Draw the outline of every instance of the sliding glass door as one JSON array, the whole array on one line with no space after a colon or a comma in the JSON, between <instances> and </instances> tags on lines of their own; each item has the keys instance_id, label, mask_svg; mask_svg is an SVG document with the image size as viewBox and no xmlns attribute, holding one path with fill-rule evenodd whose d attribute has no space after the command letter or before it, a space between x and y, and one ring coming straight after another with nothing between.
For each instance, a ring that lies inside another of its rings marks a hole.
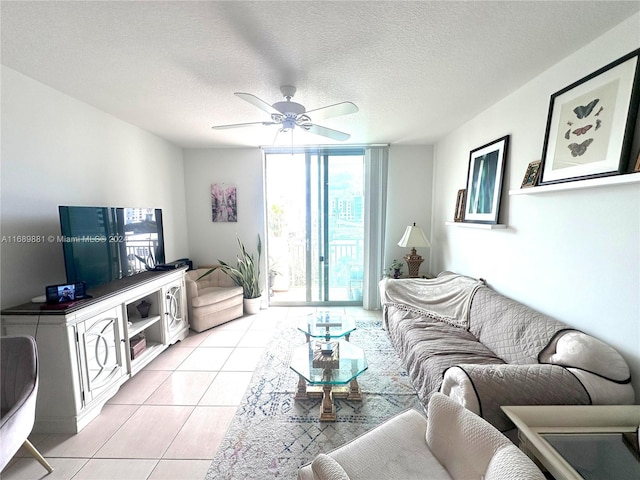
<instances>
[{"instance_id":1,"label":"sliding glass door","mask_svg":"<svg viewBox=\"0 0 640 480\"><path fill-rule=\"evenodd\" d=\"M363 185L364 151L358 148L344 149L310 149L285 153L270 150L265 154L268 231L267 251L268 255L271 305L301 304L362 304L363 255L364 239Z\"/></svg>"}]
</instances>

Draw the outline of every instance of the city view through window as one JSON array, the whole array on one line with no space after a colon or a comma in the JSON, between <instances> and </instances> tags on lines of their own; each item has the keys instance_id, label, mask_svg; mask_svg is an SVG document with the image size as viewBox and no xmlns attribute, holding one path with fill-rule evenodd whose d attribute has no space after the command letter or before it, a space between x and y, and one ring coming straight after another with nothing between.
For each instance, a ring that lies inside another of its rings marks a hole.
<instances>
[{"instance_id":1,"label":"city view through window","mask_svg":"<svg viewBox=\"0 0 640 480\"><path fill-rule=\"evenodd\" d=\"M272 304L325 303L362 304L364 209L364 152L360 149L279 154L266 153L266 180L267 200L269 283Z\"/></svg>"}]
</instances>

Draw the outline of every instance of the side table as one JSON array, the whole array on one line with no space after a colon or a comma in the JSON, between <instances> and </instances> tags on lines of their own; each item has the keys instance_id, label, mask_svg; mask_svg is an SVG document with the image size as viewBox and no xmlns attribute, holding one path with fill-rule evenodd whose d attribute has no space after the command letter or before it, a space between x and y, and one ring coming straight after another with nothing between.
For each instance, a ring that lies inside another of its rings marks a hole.
<instances>
[{"instance_id":1,"label":"side table","mask_svg":"<svg viewBox=\"0 0 640 480\"><path fill-rule=\"evenodd\" d=\"M500 407L518 429L520 448L545 469L557 480L636 480L640 478L640 451L638 451L638 430L640 423L640 405L552 406L506 406Z\"/></svg>"}]
</instances>

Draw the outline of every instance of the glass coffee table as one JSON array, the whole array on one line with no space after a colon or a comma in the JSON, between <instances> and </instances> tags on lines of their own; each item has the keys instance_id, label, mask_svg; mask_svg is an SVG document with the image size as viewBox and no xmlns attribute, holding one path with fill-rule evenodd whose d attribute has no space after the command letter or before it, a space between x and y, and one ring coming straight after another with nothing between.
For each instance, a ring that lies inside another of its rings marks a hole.
<instances>
[{"instance_id":1,"label":"glass coffee table","mask_svg":"<svg viewBox=\"0 0 640 480\"><path fill-rule=\"evenodd\" d=\"M359 347L341 339L336 341L332 341L330 346L323 340L313 340L294 349L291 360L290 368L300 376L294 400L303 400L311 398L322 398L319 421L336 421L336 413L334 398L346 398L350 400L362 400L362 394L356 378L367 370L368 366L364 351Z\"/></svg>"},{"instance_id":2,"label":"glass coffee table","mask_svg":"<svg viewBox=\"0 0 640 480\"><path fill-rule=\"evenodd\" d=\"M355 321L349 316L328 312L317 312L308 315L301 319L298 325L298 329L305 334L308 342L312 339L318 339L323 338L326 340L344 338L348 341L351 333L356 330Z\"/></svg>"}]
</instances>

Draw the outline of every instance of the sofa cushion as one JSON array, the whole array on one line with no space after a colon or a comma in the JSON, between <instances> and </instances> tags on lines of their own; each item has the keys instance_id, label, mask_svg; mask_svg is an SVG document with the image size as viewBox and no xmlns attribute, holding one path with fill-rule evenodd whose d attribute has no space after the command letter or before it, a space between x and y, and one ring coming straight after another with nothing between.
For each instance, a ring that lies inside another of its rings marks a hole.
<instances>
[{"instance_id":1,"label":"sofa cushion","mask_svg":"<svg viewBox=\"0 0 640 480\"><path fill-rule=\"evenodd\" d=\"M433 480L445 479L450 480L451 477L430 451L426 444L425 433L427 420L417 410L408 410L383 423L374 429L331 452L330 455L340 464L351 480L370 480L374 478L394 479L419 479L427 477Z\"/></svg>"},{"instance_id":2,"label":"sofa cushion","mask_svg":"<svg viewBox=\"0 0 640 480\"><path fill-rule=\"evenodd\" d=\"M455 327L443 322L425 317L417 313L399 309L394 306L389 306L387 314L388 328L391 340L401 357L422 403L427 405L432 394L440 389L443 378L443 374L449 367L462 363L493 364L505 363L479 341L469 332L464 329Z\"/></svg>"},{"instance_id":3,"label":"sofa cushion","mask_svg":"<svg viewBox=\"0 0 640 480\"><path fill-rule=\"evenodd\" d=\"M544 352L540 357L541 362L578 368L617 382L625 382L630 380L630 371L627 364L619 353L609 345L591 336L579 331L566 331L555 341L555 353Z\"/></svg>"},{"instance_id":4,"label":"sofa cushion","mask_svg":"<svg viewBox=\"0 0 640 480\"><path fill-rule=\"evenodd\" d=\"M233 287L212 287L201 289L199 291L199 295L191 299L192 307L200 307L221 302L238 295L243 295L243 287L235 286Z\"/></svg>"},{"instance_id":5,"label":"sofa cushion","mask_svg":"<svg viewBox=\"0 0 640 480\"><path fill-rule=\"evenodd\" d=\"M476 292L471 303L470 324L470 331L487 347L507 363L524 364L538 363L538 355L551 341L557 332L568 328L565 324L500 294L487 287L480 287Z\"/></svg>"}]
</instances>

